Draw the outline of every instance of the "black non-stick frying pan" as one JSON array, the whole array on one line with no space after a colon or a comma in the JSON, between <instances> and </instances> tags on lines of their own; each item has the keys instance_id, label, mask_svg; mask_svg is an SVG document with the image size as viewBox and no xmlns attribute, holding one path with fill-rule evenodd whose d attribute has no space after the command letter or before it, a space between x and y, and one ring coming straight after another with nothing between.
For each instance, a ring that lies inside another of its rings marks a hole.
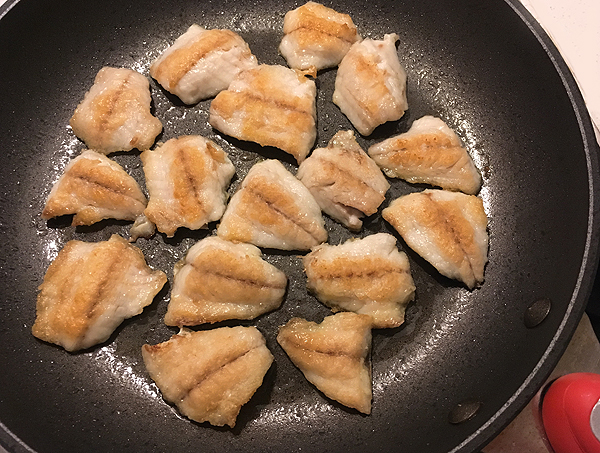
<instances>
[{"instance_id":1,"label":"black non-stick frying pan","mask_svg":"<svg viewBox=\"0 0 600 453\"><path fill-rule=\"evenodd\" d=\"M599 195L598 151L581 95L558 52L528 13L514 0L334 0L325 4L352 16L363 37L382 38L384 33L399 33L398 55L408 74L409 110L401 120L382 126L369 138L358 138L363 147L406 129L425 113L439 116L459 133L482 172L485 181L480 194L489 217L490 247L485 284L472 291L442 277L398 238L398 247L408 252L418 293L401 328L373 332L373 412L366 417L328 400L304 379L275 341L276 329L294 315L318 321L330 312L307 293L299 257L266 249L265 258L287 272L291 282L283 307L252 322L230 324L258 325L276 359L262 386L242 410L235 429L220 429L187 421L165 402L144 369L139 348L168 339L175 331L162 324L171 288L166 287L143 314L124 323L105 344L75 355L35 339L29 331L34 320L37 289L50 262L69 239L106 240L112 233L127 234L128 224L108 220L90 228L72 228L68 218L44 222L39 216L50 188L68 162L84 148L67 126L71 114L103 65L131 67L147 75L149 63L193 22L209 28L229 28L239 32L262 63L286 64L277 52L285 12L300 5L291 0L196 0L85 1L11 0L0 11L0 121L2 156L0 187L0 229L2 236L0 263L0 444L12 451L66 452L255 451L380 451L423 452L477 451L511 420L541 385L564 350L585 307L598 261ZM165 124L161 140L195 132L213 138L229 152L238 169L232 192L253 163L265 157L280 158L294 171L294 163L281 152L223 137L206 124L210 100L188 108L151 81L155 113ZM195 241L212 233L211 229L137 241L152 266L165 270L171 279L173 265ZM324 146L337 130L352 126L330 101L336 72L331 69L318 75L318 146ZM121 153L113 157L143 183L139 155ZM377 214L368 219L362 235L392 230ZM384 208L391 198L424 188L394 180ZM331 244L351 237L347 231L327 219ZM530 305L548 307L551 311L541 323L540 310L527 314Z\"/></svg>"}]
</instances>

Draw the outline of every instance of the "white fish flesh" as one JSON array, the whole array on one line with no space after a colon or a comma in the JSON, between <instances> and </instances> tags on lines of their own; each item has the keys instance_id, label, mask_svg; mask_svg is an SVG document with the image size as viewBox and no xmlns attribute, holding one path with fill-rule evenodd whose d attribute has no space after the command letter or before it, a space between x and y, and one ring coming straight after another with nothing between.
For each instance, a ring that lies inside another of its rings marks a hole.
<instances>
[{"instance_id":1,"label":"white fish flesh","mask_svg":"<svg viewBox=\"0 0 600 453\"><path fill-rule=\"evenodd\" d=\"M258 67L242 72L233 80L228 89L219 93L211 103L209 122L216 129L237 139L255 142L263 146L272 146L280 149L293 156L299 163L303 161L310 151L316 139L316 89L315 82L306 77L304 73L278 65L259 65Z\"/></svg>"},{"instance_id":2,"label":"white fish flesh","mask_svg":"<svg viewBox=\"0 0 600 453\"><path fill-rule=\"evenodd\" d=\"M59 179L54 185L49 195L42 213L42 218L46 220L58 216L74 214L71 225L89 225L108 218L126 220L136 220L144 211L147 201L139 185L121 166L104 155L90 150L84 150L82 154L70 162Z\"/></svg>"},{"instance_id":3,"label":"white fish flesh","mask_svg":"<svg viewBox=\"0 0 600 453\"><path fill-rule=\"evenodd\" d=\"M204 227L210 222L219 220L224 212L227 199L227 188L236 169L222 148L212 141L198 135L191 135L172 139L153 150L146 151L141 154L147 186L150 195L148 205L144 212L147 218L156 225L157 229L169 237L173 236L179 227L185 227L194 230Z\"/></svg>"},{"instance_id":4,"label":"white fish flesh","mask_svg":"<svg viewBox=\"0 0 600 453\"><path fill-rule=\"evenodd\" d=\"M277 160L267 160L254 165L242 182L240 188L232 197L225 213L217 229L218 236L226 240L251 243L260 247L273 248L285 250L306 250L328 240L320 207L308 189Z\"/></svg>"},{"instance_id":5,"label":"white fish flesh","mask_svg":"<svg viewBox=\"0 0 600 453\"><path fill-rule=\"evenodd\" d=\"M150 75L162 85L169 92L176 95L186 104L194 104L200 101L214 96L221 91L227 88L231 82L240 72L257 66L257 59L251 52L246 42L237 34L229 30L219 29L207 30L197 24L193 24L166 50L153 62L150 68Z\"/></svg>"},{"instance_id":6,"label":"white fish flesh","mask_svg":"<svg viewBox=\"0 0 600 453\"><path fill-rule=\"evenodd\" d=\"M42 340L59 345L68 351L82 350L106 341L123 320L141 313L146 306L150 304L167 281L166 275L161 271L152 269L146 264L142 251L117 235L113 235L110 240L97 243L90 243L74 240L68 242L48 268L37 299L37 315L32 330L33 335Z\"/></svg>"},{"instance_id":7,"label":"white fish flesh","mask_svg":"<svg viewBox=\"0 0 600 453\"><path fill-rule=\"evenodd\" d=\"M484 267L487 262L488 244L487 219L481 199L473 195L441 190L427 190L400 197L390 203L389 207L383 210L382 215L400 234L409 246L430 263L443 275L464 282L467 287L471 289L484 281Z\"/></svg>"},{"instance_id":8,"label":"white fish flesh","mask_svg":"<svg viewBox=\"0 0 600 453\"><path fill-rule=\"evenodd\" d=\"M406 73L399 61L395 45L399 35L393 34L386 34L383 40L366 39L353 45L343 59L339 66L335 82L333 101L348 118L361 134L367 136L371 134L376 127L386 122L400 119L408 107L406 95Z\"/></svg>"},{"instance_id":9,"label":"white fish flesh","mask_svg":"<svg viewBox=\"0 0 600 453\"><path fill-rule=\"evenodd\" d=\"M277 338L278 342L292 361L302 372L307 379L328 397L365 414L371 413L372 388L370 367L367 359L371 346L371 317L348 312L342 312L327 317L319 324L299 318L293 318L280 328Z\"/></svg>"},{"instance_id":10,"label":"white fish flesh","mask_svg":"<svg viewBox=\"0 0 600 453\"><path fill-rule=\"evenodd\" d=\"M414 297L415 287L410 271L410 266L406 253L398 251L395 237L385 233L379 233L360 239L351 239L340 245L336 246L325 244L316 247L303 259L307 280L307 288L314 293L320 301L335 311L343 310L372 316L374 328L390 328L397 327L403 323L406 306Z\"/></svg>"},{"instance_id":11,"label":"white fish flesh","mask_svg":"<svg viewBox=\"0 0 600 453\"><path fill-rule=\"evenodd\" d=\"M184 416L199 423L208 422L213 425L234 427L241 407L248 402L257 389L262 385L264 376L272 364L273 356L267 347L263 335L254 327L246 327L236 326L195 332L185 329L167 341L156 345L145 344L142 348L142 356L150 377L154 380L166 401L175 405Z\"/></svg>"},{"instance_id":12,"label":"white fish flesh","mask_svg":"<svg viewBox=\"0 0 600 453\"><path fill-rule=\"evenodd\" d=\"M299 166L297 177L312 193L324 212L353 231L359 231L362 226L362 217L374 214L385 198L385 194L390 187L385 177L377 165L362 149L355 139L353 131L338 131L330 141L327 147L315 149L310 156Z\"/></svg>"},{"instance_id":13,"label":"white fish flesh","mask_svg":"<svg viewBox=\"0 0 600 453\"><path fill-rule=\"evenodd\" d=\"M162 130L162 123L150 113L151 101L148 79L132 69L104 67L97 74L93 85L85 95L83 100L76 109L70 121L70 125L76 136L83 140L90 149L105 154L120 151L129 151L133 149L144 150L149 149L154 143L157 136Z\"/></svg>"},{"instance_id":14,"label":"white fish flesh","mask_svg":"<svg viewBox=\"0 0 600 453\"><path fill-rule=\"evenodd\" d=\"M337 66L353 44L361 39L356 27L349 15L340 13L313 1L309 1L298 8L286 13L283 26L284 36L279 46L279 50L291 68L303 70L314 67L318 70Z\"/></svg>"},{"instance_id":15,"label":"white fish flesh","mask_svg":"<svg viewBox=\"0 0 600 453\"><path fill-rule=\"evenodd\" d=\"M455 190L464 192L468 194L475 194L479 191L481 184L481 177L470 156L455 132L446 125L441 119L430 116L424 116L414 122L407 132L387 139L370 147L368 153L389 177L401 178L412 183L424 183L440 187L447 190Z\"/></svg>"},{"instance_id":16,"label":"white fish flesh","mask_svg":"<svg viewBox=\"0 0 600 453\"><path fill-rule=\"evenodd\" d=\"M187 326L217 322L230 319L253 319L280 306L284 296L287 284L287 279L284 273L261 258L261 250L250 244L228 242L216 237L208 237L196 243L188 252L184 260L175 266L173 288L165 319L166 325L179 326Z\"/></svg>"}]
</instances>

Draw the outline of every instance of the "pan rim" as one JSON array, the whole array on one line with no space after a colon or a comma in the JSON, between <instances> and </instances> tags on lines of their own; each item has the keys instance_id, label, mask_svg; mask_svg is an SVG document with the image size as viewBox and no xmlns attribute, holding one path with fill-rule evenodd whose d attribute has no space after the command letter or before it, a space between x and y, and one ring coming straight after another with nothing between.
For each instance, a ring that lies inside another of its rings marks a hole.
<instances>
[{"instance_id":1,"label":"pan rim","mask_svg":"<svg viewBox=\"0 0 600 453\"><path fill-rule=\"evenodd\" d=\"M504 0L530 30L550 60L561 80L574 112L582 140L587 170L589 203L586 241L576 284L566 312L553 338L535 367L509 400L488 420L449 453L464 451L479 451L506 427L523 409L538 391L549 376L565 351L585 310L598 268L598 262L600 258L600 222L598 218L600 211L597 200L600 196L600 166L598 157L600 152L588 110L578 85L570 69L552 40L540 24L519 0Z\"/></svg>"},{"instance_id":2,"label":"pan rim","mask_svg":"<svg viewBox=\"0 0 600 453\"><path fill-rule=\"evenodd\" d=\"M600 178L600 167L598 161L598 146L596 142L593 127L583 98L574 78L559 52L541 26L518 0L504 0L527 26L550 59L563 84L576 117L583 144L588 175L588 189L589 199L587 232L584 252L574 291L561 324L540 360L524 382L508 401L487 421L452 451L474 451L487 443L509 423L528 402L549 375L565 350L578 322L585 310L585 306L589 297L598 265L600 228L598 203ZM33 451L0 421L0 445L12 451ZM4 17L20 0L7 0L0 8L0 20Z\"/></svg>"}]
</instances>

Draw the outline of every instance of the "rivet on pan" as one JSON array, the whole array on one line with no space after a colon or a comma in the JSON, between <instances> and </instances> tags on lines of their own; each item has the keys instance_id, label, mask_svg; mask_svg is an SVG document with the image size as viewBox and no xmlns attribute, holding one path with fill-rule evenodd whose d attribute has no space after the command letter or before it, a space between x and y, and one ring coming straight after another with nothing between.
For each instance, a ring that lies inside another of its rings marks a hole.
<instances>
[{"instance_id":1,"label":"rivet on pan","mask_svg":"<svg viewBox=\"0 0 600 453\"><path fill-rule=\"evenodd\" d=\"M551 309L551 303L550 299L539 299L534 302L526 309L524 317L524 323L527 328L533 328L537 326L544 321L548 315Z\"/></svg>"},{"instance_id":2,"label":"rivet on pan","mask_svg":"<svg viewBox=\"0 0 600 453\"><path fill-rule=\"evenodd\" d=\"M470 400L457 404L455 408L450 412L448 420L452 424L459 424L464 422L470 419L475 416L480 409L482 405L481 401Z\"/></svg>"}]
</instances>

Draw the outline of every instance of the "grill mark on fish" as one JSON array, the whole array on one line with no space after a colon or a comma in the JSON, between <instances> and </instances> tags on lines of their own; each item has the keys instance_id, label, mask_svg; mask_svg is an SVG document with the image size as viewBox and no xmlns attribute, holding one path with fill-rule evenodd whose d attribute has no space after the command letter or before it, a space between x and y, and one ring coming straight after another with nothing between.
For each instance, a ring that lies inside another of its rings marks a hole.
<instances>
[{"instance_id":1,"label":"grill mark on fish","mask_svg":"<svg viewBox=\"0 0 600 453\"><path fill-rule=\"evenodd\" d=\"M247 350L241 354L235 357L220 365L218 368L209 370L203 370L203 372L195 381L189 388L183 390L182 396L179 397L180 401L185 400L193 390L201 386L206 381L221 370L235 362L244 357L253 351L261 347L262 346L256 346Z\"/></svg>"},{"instance_id":2,"label":"grill mark on fish","mask_svg":"<svg viewBox=\"0 0 600 453\"><path fill-rule=\"evenodd\" d=\"M303 26L301 25L286 34L291 34L297 32L306 30L310 32L315 31L322 34L339 40L349 44L353 44L357 39L350 39L346 37L331 31L326 27L330 24L320 24L311 24L312 26ZM342 29L343 28L350 31L350 27L345 24L340 24Z\"/></svg>"},{"instance_id":3,"label":"grill mark on fish","mask_svg":"<svg viewBox=\"0 0 600 453\"><path fill-rule=\"evenodd\" d=\"M381 196L379 192L371 185L367 183L364 179L358 177L350 171L341 167L337 165L333 162L325 159L320 159L324 166L328 167L329 171L330 170L336 171L344 176L349 180L358 184L365 187L375 195L377 195L382 201L385 196ZM344 149L344 154L350 157L360 157ZM362 166L365 160L358 158L357 161ZM335 182L322 186L326 187L335 185Z\"/></svg>"},{"instance_id":4,"label":"grill mark on fish","mask_svg":"<svg viewBox=\"0 0 600 453\"><path fill-rule=\"evenodd\" d=\"M158 66L154 78L159 79L163 76L164 72L168 72L167 79L167 84L169 89L173 89L188 72L192 70L197 63L211 53L219 51L226 52L235 47L236 41L232 33L227 30L207 30L199 35L193 43L189 46L173 50Z\"/></svg>"},{"instance_id":5,"label":"grill mark on fish","mask_svg":"<svg viewBox=\"0 0 600 453\"><path fill-rule=\"evenodd\" d=\"M92 186L124 197L130 199L134 200L139 202L140 200L131 195L127 193L127 188L116 188L103 183L101 181L93 180L88 178L84 175L72 175L72 179L82 182L84 184Z\"/></svg>"},{"instance_id":6,"label":"grill mark on fish","mask_svg":"<svg viewBox=\"0 0 600 453\"><path fill-rule=\"evenodd\" d=\"M173 178L174 189L173 195L180 203L184 212L191 210L190 204L195 205L203 216L206 212L206 207L202 197L204 191L201 182L197 181L199 177L204 177L206 172L203 164L202 171L193 172L192 168L198 169L191 154L196 152L195 148L190 148L189 153L186 145L176 149L172 164L177 168L177 178ZM214 161L211 160L213 170L215 169ZM204 164L204 159L198 161ZM181 183L177 184L178 179Z\"/></svg>"},{"instance_id":7,"label":"grill mark on fish","mask_svg":"<svg viewBox=\"0 0 600 453\"><path fill-rule=\"evenodd\" d=\"M102 133L109 131L109 123L116 109L116 106L119 100L125 91L129 86L129 82L132 76L128 74L122 81L117 89L111 91L109 96L101 99L103 102L106 98L107 103L102 102L103 111L96 110L95 112L100 119L98 127L99 132Z\"/></svg>"},{"instance_id":8,"label":"grill mark on fish","mask_svg":"<svg viewBox=\"0 0 600 453\"><path fill-rule=\"evenodd\" d=\"M204 266L200 266L200 265L193 262L188 262L187 264L193 267L196 272L200 274L207 274L211 275L227 280L240 283L248 286L260 288L275 289L285 289L286 285L276 285L247 278L243 278L232 275L222 273L218 271L214 271Z\"/></svg>"},{"instance_id":9,"label":"grill mark on fish","mask_svg":"<svg viewBox=\"0 0 600 453\"><path fill-rule=\"evenodd\" d=\"M343 351L331 350L317 347L311 348L312 347L307 347L306 342L303 342L302 334L294 334L289 336L285 336L284 342L289 343L285 346L292 346L296 348L301 350L315 353L325 355L331 357L346 357L352 360L362 360L362 351L358 351L354 354Z\"/></svg>"},{"instance_id":10,"label":"grill mark on fish","mask_svg":"<svg viewBox=\"0 0 600 453\"><path fill-rule=\"evenodd\" d=\"M298 221L289 215L285 212L279 209L276 204L266 198L264 194L249 186L246 186L245 189L249 191L254 197L262 202L269 209L287 220L298 227L305 232L319 244L322 240L314 234L309 228Z\"/></svg>"},{"instance_id":11,"label":"grill mark on fish","mask_svg":"<svg viewBox=\"0 0 600 453\"><path fill-rule=\"evenodd\" d=\"M444 219L444 225L446 226L446 230L450 233L454 240L454 242L459 248L463 254L463 258L467 263L470 270L470 273L474 280L476 280L474 271L473 266L470 255L464 247L459 235L451 222L449 222L446 210L442 207L435 201L430 193L423 193L424 196L429 200L432 207L437 213L438 217Z\"/></svg>"},{"instance_id":12,"label":"grill mark on fish","mask_svg":"<svg viewBox=\"0 0 600 453\"><path fill-rule=\"evenodd\" d=\"M411 273L404 269L391 268L366 271L363 271L357 268L352 269L338 269L337 272L332 271L328 272L322 272L322 276L317 272L317 279L341 279L364 278L380 278L386 274L392 273L400 275L406 275ZM319 266L318 262L315 267Z\"/></svg>"}]
</instances>

